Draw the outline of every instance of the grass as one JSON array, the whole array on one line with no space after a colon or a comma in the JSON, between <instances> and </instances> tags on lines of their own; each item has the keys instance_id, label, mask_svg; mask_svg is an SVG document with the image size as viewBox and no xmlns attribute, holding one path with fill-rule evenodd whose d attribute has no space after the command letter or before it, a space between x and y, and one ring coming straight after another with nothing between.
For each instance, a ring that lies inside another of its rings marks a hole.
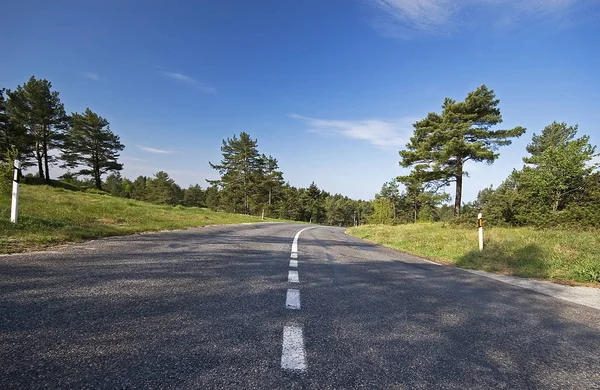
<instances>
[{"instance_id":1,"label":"grass","mask_svg":"<svg viewBox=\"0 0 600 390\"><path fill-rule=\"evenodd\" d=\"M422 223L398 226L368 225L351 228L347 232L355 236L402 251L460 267L523 277L558 281L573 284L586 284L591 286L600 287L600 233L587 231L549 230L540 230L529 228L505 228L487 227L484 231L485 248L481 253L478 248L478 234L476 226L470 229L442 223Z\"/></svg>"},{"instance_id":2,"label":"grass","mask_svg":"<svg viewBox=\"0 0 600 390\"><path fill-rule=\"evenodd\" d=\"M10 196L0 194L0 253L11 253L42 248L63 243L109 236L125 235L141 232L181 229L219 224L227 224L262 221L258 217L217 212L205 209L181 207L161 206L133 200L114 197L104 194L73 191L64 186L21 185L18 224L10 223Z\"/></svg>"}]
</instances>

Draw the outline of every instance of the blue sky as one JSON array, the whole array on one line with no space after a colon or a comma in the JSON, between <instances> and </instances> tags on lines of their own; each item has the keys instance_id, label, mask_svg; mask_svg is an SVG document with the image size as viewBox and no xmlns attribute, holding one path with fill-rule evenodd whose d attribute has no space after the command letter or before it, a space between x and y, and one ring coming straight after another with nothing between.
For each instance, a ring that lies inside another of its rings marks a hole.
<instances>
[{"instance_id":1,"label":"blue sky","mask_svg":"<svg viewBox=\"0 0 600 390\"><path fill-rule=\"evenodd\" d=\"M87 106L107 119L126 147L122 154L125 176L151 175L160 170L166 171L182 186L198 183L205 188L205 180L217 177L207 161L219 162L221 140L244 131L258 139L260 151L278 158L285 179L295 186L308 186L312 181L326 190L356 198L371 199L385 181L407 172L398 166L399 153L412 134L412 123L432 111L439 111L445 96L460 99L483 83L497 92L504 121L502 127L525 126L528 133L500 151L502 157L493 165L478 164L468 167L471 177L465 180L463 200L473 200L481 188L501 183L514 167L519 168L532 134L555 120L579 125L581 134L590 134L593 144L600 144L598 118L600 95L600 4L594 0L393 0L137 1L1 1L4 34L0 40L0 87L13 88L33 75L50 80L69 112L82 112ZM51 170L51 175L59 175L58 167Z\"/></svg>"}]
</instances>

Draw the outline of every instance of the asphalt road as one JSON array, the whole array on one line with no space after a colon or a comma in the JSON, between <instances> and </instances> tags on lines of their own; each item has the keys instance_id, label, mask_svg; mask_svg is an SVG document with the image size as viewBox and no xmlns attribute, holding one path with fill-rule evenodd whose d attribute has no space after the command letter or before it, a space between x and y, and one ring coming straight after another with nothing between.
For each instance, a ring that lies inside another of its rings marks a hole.
<instances>
[{"instance_id":1,"label":"asphalt road","mask_svg":"<svg viewBox=\"0 0 600 390\"><path fill-rule=\"evenodd\" d=\"M0 256L0 389L53 388L171 388L194 389L219 388L269 389L286 388L355 388L416 389L421 388L600 389L600 310L557 299L454 268L440 266L346 236L341 228L317 227L301 232L296 259L291 259L293 237L306 225L259 224L215 227L99 240L42 253ZM292 281L291 271L297 271L298 281Z\"/></svg>"}]
</instances>

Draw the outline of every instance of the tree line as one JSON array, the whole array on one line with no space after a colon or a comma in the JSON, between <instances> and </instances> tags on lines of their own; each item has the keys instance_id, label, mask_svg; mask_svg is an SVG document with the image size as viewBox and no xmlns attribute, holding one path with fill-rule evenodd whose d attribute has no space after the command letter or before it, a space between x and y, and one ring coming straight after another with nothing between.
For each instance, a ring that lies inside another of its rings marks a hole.
<instances>
[{"instance_id":1,"label":"tree line","mask_svg":"<svg viewBox=\"0 0 600 390\"><path fill-rule=\"evenodd\" d=\"M245 132L222 141L220 162L208 164L219 173L219 180L207 180L207 189L195 184L183 189L163 170L150 177L140 176L133 180L121 177L122 164L118 162L119 154L124 148L118 136L112 132L109 122L88 108L82 113L67 115L58 93L47 80L32 78L12 90L0 88L0 175L10 177L13 169L6 163L19 158L25 167L36 167L38 177L50 182L50 166L58 164L69 171L60 178L75 185L94 187L114 195L159 204L207 207L213 210L344 226L366 223L392 224L440 220L471 221L477 212L483 212L487 221L492 224L545 226L572 225L600 227L600 185L596 149L587 135L578 136L578 126L554 122L532 137L522 169L513 171L500 186L482 189L474 202L462 203L463 179L469 175L464 166L468 162L493 164L499 156L499 150L527 131L519 125L511 129L495 129L503 120L495 93L484 85L469 93L462 102L446 97L439 113L433 112L415 123L413 135L400 155L400 165L410 169L409 174L397 177L385 183L372 201L354 200L340 194L331 194L313 183L305 188L295 187L286 182L275 157L259 152L258 141ZM455 183L454 205L446 204L451 198L443 189Z\"/></svg>"},{"instance_id":2,"label":"tree line","mask_svg":"<svg viewBox=\"0 0 600 390\"><path fill-rule=\"evenodd\" d=\"M222 158L219 163L209 163L220 175L219 180L207 180L210 186L206 191L211 191L211 196L206 198L206 205L216 210L231 212L237 212L316 223L347 226L366 222L372 213L372 205L369 201L354 200L340 194L332 194L318 187L314 182L307 188L297 188L284 181L283 174L279 168L277 159L258 151L258 141L245 132L241 132L239 136L224 139L221 146Z\"/></svg>"},{"instance_id":3,"label":"tree line","mask_svg":"<svg viewBox=\"0 0 600 390\"><path fill-rule=\"evenodd\" d=\"M59 164L63 168L73 170L72 175L92 178L96 189L102 189L102 178L106 173L122 171L123 165L118 162L119 152L125 149L118 136L113 133L107 120L88 108L82 113L67 114L58 92L52 89L52 84L46 79L36 79L33 75L29 80L13 90L0 87L0 162L6 164L18 158L24 168L37 166L37 176L50 183L50 166Z\"/></svg>"},{"instance_id":4,"label":"tree line","mask_svg":"<svg viewBox=\"0 0 600 390\"><path fill-rule=\"evenodd\" d=\"M372 201L354 200L340 194L332 194L318 187L313 181L307 188L295 187L284 181L283 174L279 168L277 159L259 152L258 141L245 133L224 139L221 149L223 157L219 163L208 163L221 175L219 180L207 180L207 187L203 188L198 184L191 185L187 188L182 188L164 171L157 172L154 176L139 176L133 180L121 176L120 172L110 173L101 184L102 190L114 196L165 205L208 208L218 211L258 215L271 218L277 218L340 226L350 226L369 222L373 212ZM95 187L94 179L83 179L68 172L60 177L61 180L79 187Z\"/></svg>"}]
</instances>

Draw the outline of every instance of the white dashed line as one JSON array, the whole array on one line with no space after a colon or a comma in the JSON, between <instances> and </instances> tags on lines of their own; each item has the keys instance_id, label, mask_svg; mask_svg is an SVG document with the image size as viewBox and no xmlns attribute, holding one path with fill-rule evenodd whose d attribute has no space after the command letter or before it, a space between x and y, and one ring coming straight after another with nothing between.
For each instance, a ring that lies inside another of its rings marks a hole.
<instances>
[{"instance_id":1,"label":"white dashed line","mask_svg":"<svg viewBox=\"0 0 600 390\"><path fill-rule=\"evenodd\" d=\"M289 270L288 273L288 282L298 283L299 281L299 276L298 271Z\"/></svg>"},{"instance_id":2,"label":"white dashed line","mask_svg":"<svg viewBox=\"0 0 600 390\"><path fill-rule=\"evenodd\" d=\"M290 260L289 265L290 268L297 268L298 266L298 261L296 260Z\"/></svg>"},{"instance_id":3,"label":"white dashed line","mask_svg":"<svg viewBox=\"0 0 600 390\"><path fill-rule=\"evenodd\" d=\"M297 258L298 246L298 240L301 233L306 230L314 228L315 227L307 227L309 228L305 228L297 232L293 240L291 252L291 257L293 258Z\"/></svg>"},{"instance_id":4,"label":"white dashed line","mask_svg":"<svg viewBox=\"0 0 600 390\"><path fill-rule=\"evenodd\" d=\"M296 259L297 259L298 255L297 253L291 253L291 258Z\"/></svg>"},{"instance_id":5,"label":"white dashed line","mask_svg":"<svg viewBox=\"0 0 600 390\"><path fill-rule=\"evenodd\" d=\"M303 336L303 332L301 326L284 326L283 335L283 343L281 363L282 369L304 371L307 369L307 365L305 355Z\"/></svg>"},{"instance_id":6,"label":"white dashed line","mask_svg":"<svg viewBox=\"0 0 600 390\"><path fill-rule=\"evenodd\" d=\"M287 291L286 302L285 306L287 309L300 310L300 291L297 289L288 289Z\"/></svg>"}]
</instances>

